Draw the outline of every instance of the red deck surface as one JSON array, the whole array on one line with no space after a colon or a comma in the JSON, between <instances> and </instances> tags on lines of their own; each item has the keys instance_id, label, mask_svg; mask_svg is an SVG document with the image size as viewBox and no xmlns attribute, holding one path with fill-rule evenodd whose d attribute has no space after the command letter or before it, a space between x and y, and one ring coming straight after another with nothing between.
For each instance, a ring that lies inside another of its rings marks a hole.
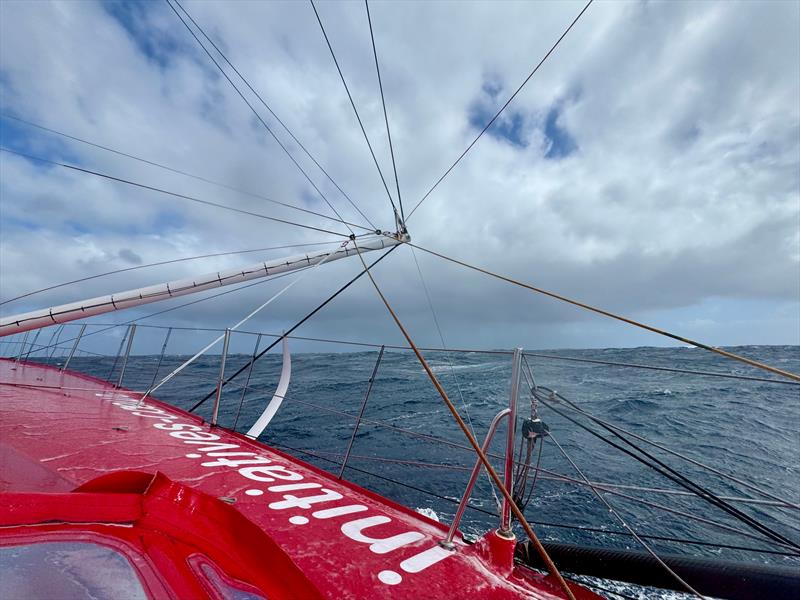
<instances>
[{"instance_id":1,"label":"red deck surface","mask_svg":"<svg viewBox=\"0 0 800 600\"><path fill-rule=\"evenodd\" d=\"M446 551L436 543L447 533L445 526L307 464L230 431L206 424L198 417L150 398L139 408L137 395L92 378L47 367L0 360L0 499L0 545L9 545L31 535L39 541L54 533L75 540L112 534L120 545L130 544L148 565L136 567L151 597L206 595L185 571L187 557L205 557L230 578L256 587L269 598L494 598L563 598L554 581L511 563L511 547L492 535L471 546L459 542L455 551ZM577 598L599 598L576 585ZM123 532L118 523L131 524ZM48 526L21 526L49 522Z\"/></svg>"}]
</instances>

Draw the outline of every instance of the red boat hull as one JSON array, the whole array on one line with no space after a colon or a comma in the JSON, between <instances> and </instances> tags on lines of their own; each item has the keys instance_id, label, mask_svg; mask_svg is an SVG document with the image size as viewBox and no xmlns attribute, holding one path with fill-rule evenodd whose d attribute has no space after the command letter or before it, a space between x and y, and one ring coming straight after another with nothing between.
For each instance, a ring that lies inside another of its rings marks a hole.
<instances>
[{"instance_id":1,"label":"red boat hull","mask_svg":"<svg viewBox=\"0 0 800 600\"><path fill-rule=\"evenodd\" d=\"M446 535L446 527L415 512L282 453L151 398L139 405L139 396L90 377L45 366L2 360L0 364L0 491L2 495L0 546L56 539L84 540L119 546L133 564L150 597L214 597L216 593L199 572L212 568L227 586L273 598L523 598L563 598L554 580L512 562L513 545L492 534L472 546L458 539L455 550L446 550L437 543ZM599 598L594 594L575 585L576 598Z\"/></svg>"}]
</instances>

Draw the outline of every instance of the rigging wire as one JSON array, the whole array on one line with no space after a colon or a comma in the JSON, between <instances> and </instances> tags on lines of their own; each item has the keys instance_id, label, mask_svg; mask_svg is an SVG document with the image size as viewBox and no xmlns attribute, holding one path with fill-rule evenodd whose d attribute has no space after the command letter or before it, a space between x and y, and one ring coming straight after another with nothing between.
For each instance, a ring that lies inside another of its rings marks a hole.
<instances>
[{"instance_id":1,"label":"rigging wire","mask_svg":"<svg viewBox=\"0 0 800 600\"><path fill-rule=\"evenodd\" d=\"M402 431L406 431L399 428L378 422L376 423ZM624 496L631 499L637 501L641 501L635 498L623 495ZM459 446L467 450L470 449L466 446ZM416 432L407 431L410 433L416 434ZM317 407L321 408L325 409L325 407ZM451 445L459 445L451 443ZM664 508L659 505L658 506L660 508ZM440 441L445 442L445 439ZM348 413L342 413L346 415ZM351 417L353 415L347 415ZM599 486L603 484L597 484ZM716 524L713 521L712 524ZM264 283L262 282L256 282L259 283ZM692 516L690 515L684 515L687 516ZM230 292L225 292L228 293ZM437 438L432 438L435 439Z\"/></svg>"},{"instance_id":2,"label":"rigging wire","mask_svg":"<svg viewBox=\"0 0 800 600\"><path fill-rule=\"evenodd\" d=\"M687 590L700 598L704 597L692 587L661 559L645 540L642 539L639 535L614 508L602 494L597 489L590 485L588 479L551 433L548 436L556 446L564 457L578 474L587 484L594 494L608 510L623 526L627 530L631 533L634 538L671 576Z\"/></svg>"},{"instance_id":3,"label":"rigging wire","mask_svg":"<svg viewBox=\"0 0 800 600\"><path fill-rule=\"evenodd\" d=\"M647 456L671 472L683 478L680 474L671 469L631 442L624 437L614 431L615 429L626 433L666 452L679 457L691 463L702 467L722 477L744 485L744 486L781 503L782 506L794 509L800 509L798 505L747 483L718 471L714 468L694 460L677 452L671 450L660 444L648 440L596 417L579 408L572 402L558 394L557 397L564 401L574 410L582 414L593 421L599 424L605 429L609 431L646 456ZM800 549L800 546L784 538L784 545L791 545L792 547ZM705 500L709 500L696 492L694 493ZM726 500L720 496L717 496L719 500Z\"/></svg>"},{"instance_id":4,"label":"rigging wire","mask_svg":"<svg viewBox=\"0 0 800 600\"><path fill-rule=\"evenodd\" d=\"M427 301L442 347L443 348L447 347L432 300L429 290L422 273L414 248L411 247L412 255ZM448 362L450 373L455 383L461 403L466 415L471 432L475 435L475 431L468 405L464 397L460 383L455 371L455 368L450 354L445 351L445 356ZM491 479L487 474L491 492L498 507L501 507L501 502L494 489Z\"/></svg>"},{"instance_id":5,"label":"rigging wire","mask_svg":"<svg viewBox=\"0 0 800 600\"><path fill-rule=\"evenodd\" d=\"M398 214L397 210L382 171L376 157L360 116L340 67L332 46L313 0L309 0L322 32L325 40L350 102L375 165L377 169L395 215Z\"/></svg>"},{"instance_id":6,"label":"rigging wire","mask_svg":"<svg viewBox=\"0 0 800 600\"><path fill-rule=\"evenodd\" d=\"M242 408L245 402L245 397L247 392L250 387L250 383L254 362L255 361L251 361L247 373L246 379L242 389L242 394L237 409L232 430L236 431ZM262 337L263 336L259 334L256 339L252 356L254 359L258 352L258 351Z\"/></svg>"},{"instance_id":7,"label":"rigging wire","mask_svg":"<svg viewBox=\"0 0 800 600\"><path fill-rule=\"evenodd\" d=\"M262 279L249 283L241 284L231 289L191 301L126 321L122 323L109 325L95 324L104 328L87 333L81 337L85 338L100 334L118 327L134 324L142 320L157 316L222 296L236 292L253 286L260 285L312 268L312 266L307 266L297 270L279 274L267 279ZM74 341L79 338L74 337L62 342L57 341L54 347L52 344L53 341L51 336L50 345L41 347L40 350L45 350L51 347L55 349L61 343L65 344ZM185 329L178 327L173 327L170 329ZM83 324L79 322L74 325Z\"/></svg>"},{"instance_id":8,"label":"rigging wire","mask_svg":"<svg viewBox=\"0 0 800 600\"><path fill-rule=\"evenodd\" d=\"M317 227L298 223L245 210L179 193L117 177L96 171L61 162L38 157L0 146L0 150L32 160L61 167L107 179L113 181L179 198L197 203L268 220L347 238L347 234Z\"/></svg>"},{"instance_id":9,"label":"rigging wire","mask_svg":"<svg viewBox=\"0 0 800 600\"><path fill-rule=\"evenodd\" d=\"M677 511L672 511L666 507L665 507L644 501L643 500L622 494L617 493L617 495L627 498L633 501L642 503L659 508L665 510L670 510L670 512L675 512ZM608 491L610 493L616 493L610 490L605 490L605 484L599 484L591 483L600 489L604 489L604 491ZM421 463L427 466L436 466L454 468L458 468L450 465L429 465L426 463ZM679 513L689 518L694 518L694 516L689 514L683 513ZM563 476L560 476L564 479L577 483L577 481ZM331 409L327 409L326 407L322 407L316 406L316 408L321 408L324 410L331 410L334 412L341 412L339 411L334 411ZM386 425L381 422L374 422L376 423L390 427L393 426ZM469 450L469 447L465 446L461 446L464 450ZM736 530L733 530L734 532L748 535L743 532L740 532ZM712 525L719 525L712 521L708 521ZM744 550L748 550L748 548L736 547L736 548ZM352 418L353 416L346 413L341 413ZM376 459L376 457L363 457L365 458ZM759 551L759 550L750 548L749 550L755 551ZM408 433L412 434L416 433L409 430ZM725 545L721 545L721 547L726 547ZM615 487L610 484L609 485L611 487ZM768 553L771 551L763 551ZM779 552L771 552L774 553L781 553ZM407 431L405 430L399 429L402 431ZM442 442L446 442L443 439ZM706 544L709 545L714 545L712 544ZM398 429L400 428L392 427ZM542 470L545 472L547 470ZM726 528L728 526L723 526ZM604 531L606 533L610 532Z\"/></svg>"},{"instance_id":10,"label":"rigging wire","mask_svg":"<svg viewBox=\"0 0 800 600\"><path fill-rule=\"evenodd\" d=\"M155 383L157 379L163 360L165 353L167 347L172 333L172 329L168 329L163 343L156 368L151 382L149 387L152 387Z\"/></svg>"},{"instance_id":11,"label":"rigging wire","mask_svg":"<svg viewBox=\"0 0 800 600\"><path fill-rule=\"evenodd\" d=\"M235 331L242 325L282 295L301 280L307 274L304 270L301 274L268 299L231 327L226 329L225 333L220 335L171 372L155 386L148 389L139 401L141 403L149 395L158 389L179 373L216 344L222 341L229 332ZM314 265L311 270L315 270L326 262L334 253L332 252L327 255L319 262ZM350 240L342 244L342 248L346 247Z\"/></svg>"},{"instance_id":12,"label":"rigging wire","mask_svg":"<svg viewBox=\"0 0 800 600\"><path fill-rule=\"evenodd\" d=\"M598 482L591 482L587 483L547 469L537 467L537 473L542 472L541 477L561 483L568 483L581 486L594 486L603 491L642 505L678 515L685 518L718 528L725 531L751 539L763 544L768 543L762 537L720 522L698 516L691 513L687 513L614 490L615 485ZM470 446L451 441L446 439L398 427L379 420L362 418L363 422L381 427L424 440L472 453ZM441 468L455 470L467 470L467 468L454 465L399 460L383 459L379 457L362 457L360 459L408 464L413 466ZM356 420L356 415L295 398L290 401L309 407L345 417L350 420ZM488 457L501 459L504 457L491 453L487 453ZM735 501L745 501L750 500L745 498L728 498ZM775 542L779 547L793 548L786 544ZM676 490L651 490L658 492L680 492ZM800 556L796 551L784 554L792 556ZM518 461L517 466L524 464ZM698 494L690 494L696 498Z\"/></svg>"},{"instance_id":13,"label":"rigging wire","mask_svg":"<svg viewBox=\"0 0 800 600\"><path fill-rule=\"evenodd\" d=\"M399 195L399 185L398 187L398 197ZM373 41L373 50L374 48L374 39ZM376 66L377 64L377 56L376 58ZM388 128L388 121L387 123L387 130ZM402 209L402 203L401 205L401 211ZM396 174L396 169L395 171L395 176ZM385 111L385 107L384 105L384 109ZM391 196L390 194L390 198L391 200ZM442 345L444 346L444 342ZM419 205L418 203L417 208ZM413 210L416 210L416 206L415 209ZM385 181L384 184L385 186ZM437 184L438 186L438 181ZM415 259L416 261L416 256ZM261 283L260 281L259 283ZM591 3L591 2L590 1L590 3ZM588 5L587 6L588 8ZM182 7L181 6L181 8L182 8ZM584 10L585 10L585 9L584 8ZM316 11L315 10L315 12L316 12ZM563 37L563 36L562 35L562 37ZM560 40L559 39L559 41L560 41ZM537 66L537 68L538 68L538 67ZM351 99L351 101L352 101L352 100ZM509 101L510 103L510 100ZM477 141L477 140L476 139L476 141ZM474 142L473 141L473 143L474 143ZM373 155L373 157L374 157L374 156ZM460 160L460 159L459 158L459 160ZM455 165L454 164L454 166L455 166ZM380 170L380 169L379 168L379 170ZM388 191L388 190L387 189L387 191ZM431 189L431 191L432 191L432 190ZM424 201L424 198L423 199ZM421 201L420 200L420 202L421 202ZM413 211L412 212L413 214ZM226 293L227 293L227 292L226 291ZM554 439L554 441L555 441L555 440ZM577 467L576 466L576 468L577 468Z\"/></svg>"},{"instance_id":14,"label":"rigging wire","mask_svg":"<svg viewBox=\"0 0 800 600\"><path fill-rule=\"evenodd\" d=\"M470 446L439 437L400 427L381 420L362 417L362 422L398 432L413 437L467 452L471 452ZM591 485L609 493L621 495L626 498L639 502L644 500L615 492L618 488L659 494L689 496L693 498L697 497L696 493L675 489L655 488L590 481ZM469 467L437 463L388 459L371 456L359 456L359 459L389 462L395 462L429 468L436 468L468 471ZM357 416L351 413L292 397L290 401L318 410L345 417L349 420L356 420ZM570 483L583 486L584 482L542 467L536 466L541 478L564 483ZM747 497L719 496L726 500L748 504L764 504L781 508L785 506L781 502L754 499ZM708 520L702 521L764 543L763 538L738 529L734 529L722 523ZM501 455L489 452L487 456L497 459L503 459ZM524 464L520 461L516 461L516 467ZM263 392L263 396L268 396L268 392ZM694 519L694 515L684 515ZM663 508L660 504L657 508ZM799 555L795 552L791 555Z\"/></svg>"},{"instance_id":15,"label":"rigging wire","mask_svg":"<svg viewBox=\"0 0 800 600\"><path fill-rule=\"evenodd\" d=\"M218 69L250 109L259 121L283 150L290 159L301 172L310 184L336 215L340 221L345 222L340 214L289 151L261 116L247 99L243 93L236 85L218 62L212 55L186 21L175 8L172 4L170 0L164 0L168 5ZM171 0L176 2L180 7L176 0Z\"/></svg>"},{"instance_id":16,"label":"rigging wire","mask_svg":"<svg viewBox=\"0 0 800 600\"><path fill-rule=\"evenodd\" d=\"M401 218L405 224L405 216L400 189L397 169L391 134L386 106L384 93L377 54L370 13L368 0L365 0L365 5L367 16L376 70L379 86L388 141L392 163Z\"/></svg>"},{"instance_id":17,"label":"rigging wire","mask_svg":"<svg viewBox=\"0 0 800 600\"><path fill-rule=\"evenodd\" d=\"M624 489L652 493L695 498L698 495L688 491L669 488L657 488L624 484L616 484L605 482L591 482L597 487L608 491L620 489ZM790 506L788 506L783 502L775 500L759 499L750 497L734 496L727 496L719 495L722 499L743 504L762 505L789 510L798 510ZM547 472L544 468L540 470L544 473Z\"/></svg>"},{"instance_id":18,"label":"rigging wire","mask_svg":"<svg viewBox=\"0 0 800 600\"><path fill-rule=\"evenodd\" d=\"M724 373L709 371L703 371L647 365L635 363L630 363L573 357L560 356L537 353L525 352L524 355L538 358L542 358L561 361L596 364L608 366L624 367L667 372L726 378L749 381L765 382L789 385L800 385L799 382L742 375L731 373Z\"/></svg>"},{"instance_id":19,"label":"rigging wire","mask_svg":"<svg viewBox=\"0 0 800 600\"><path fill-rule=\"evenodd\" d=\"M496 113L469 145L446 171L417 203L409 214L409 219L420 206L466 155L483 135L491 126L533 76L549 57L593 2L593 0L589 0L583 8L536 66L533 69L523 82Z\"/></svg>"},{"instance_id":20,"label":"rigging wire","mask_svg":"<svg viewBox=\"0 0 800 600\"><path fill-rule=\"evenodd\" d=\"M646 370L652 370L740 380L791 385L798 386L799 382L739 375L731 373L726 373L672 368L632 363L626 363L578 358L526 352L523 355L558 361L588 362L602 365L635 368ZM411 350L410 346L394 344L384 344L347 340L300 336L286 336L289 339L372 348L378 348L382 345L389 349L406 350ZM419 347L420 351L431 352L458 353L470 353L492 355L511 355L512 351L504 350L493 350L468 348ZM259 334L269 337L279 338L284 336L273 333L243 330L238 333L255 335ZM196 331L218 331L210 328L188 327L171 327L175 329L188 329ZM144 325L148 327L156 327L167 328L167 326L151 325Z\"/></svg>"},{"instance_id":21,"label":"rigging wire","mask_svg":"<svg viewBox=\"0 0 800 600\"><path fill-rule=\"evenodd\" d=\"M727 480L732 481L760 494L771 499L779 502L785 506L800 510L800 504L790 501L766 491L752 484L721 471L711 466L696 460L686 455L673 450L661 444L652 441L631 431L592 415L581 408L573 402L556 393L556 397L564 402L574 410L582 414L606 428L613 428L640 441L644 442L665 452L706 470Z\"/></svg>"},{"instance_id":22,"label":"rigging wire","mask_svg":"<svg viewBox=\"0 0 800 600\"><path fill-rule=\"evenodd\" d=\"M762 537L736 528L721 522L708 519L683 511L614 490L614 486L591 481L587 482L537 467L537 474L542 473L539 478L559 483L577 485L581 487L593 487L604 492L647 507L677 515L686 519L699 522L731 533L752 539L760 543L765 543ZM435 463L390 459L373 456L353 456L354 459L391 463L424 468L436 468L461 471L469 471L468 467ZM789 556L800 556L796 551L783 553ZM777 544L776 545L789 548L786 544ZM333 453L328 453L333 456L337 455ZM670 492L674 490L663 490Z\"/></svg>"},{"instance_id":23,"label":"rigging wire","mask_svg":"<svg viewBox=\"0 0 800 600\"><path fill-rule=\"evenodd\" d=\"M512 513L523 528L540 557L545 564L548 572L556 581L569 600L575 600L574 595L533 530L511 495L511 490L507 489L501 480L479 444L460 415L436 376L418 349L381 290L363 259L360 252L358 255L371 282L382 302L415 354L432 383L483 465L504 497L506 502Z\"/></svg>"},{"instance_id":24,"label":"rigging wire","mask_svg":"<svg viewBox=\"0 0 800 600\"><path fill-rule=\"evenodd\" d=\"M749 365L800 382L800 375L776 368L761 362L665 331L629 318L608 311L520 281L439 253L409 242L403 242L408 245L445 260L509 283L578 307L634 326L680 342L694 346Z\"/></svg>"},{"instance_id":25,"label":"rigging wire","mask_svg":"<svg viewBox=\"0 0 800 600\"><path fill-rule=\"evenodd\" d=\"M311 246L328 245L338 242L338 240L329 240L331 241L321 242L275 246L255 249L223 252L192 256L151 263L118 269L81 278L61 283L32 291L0 302L0 306L24 298L54 289L103 277L136 270L171 264L208 258L252 253L272 250Z\"/></svg>"},{"instance_id":26,"label":"rigging wire","mask_svg":"<svg viewBox=\"0 0 800 600\"><path fill-rule=\"evenodd\" d=\"M634 486L615 486L611 484L588 482L592 485L609 493L615 494L624 498L653 507L675 513L693 519L700 520L713 526L718 526L749 537L754 537L741 531L733 529L725 525L699 518L687 513L683 513L654 503L650 503L644 500L616 492L606 488L615 487L631 487L635 489L641 489ZM365 421L414 435L422 435L417 432L396 427L379 421L369 420L365 419ZM296 401L304 404L308 404L316 408L333 412L352 418L354 415L297 400ZM430 438L436 441L458 447L465 450L469 450L469 447L450 442L440 438ZM574 483L580 483L578 481L559 474L554 474L545 469L541 469L542 472L550 473L557 478L561 479ZM430 466L435 466L449 468L459 468L451 465L442 465L423 463L419 465ZM682 493L674 490L653 490L642 488L646 491L663 492L669 492ZM743 499L731 498L731 500L740 500L744 501L749 499ZM365 458L376 459L376 457L363 457Z\"/></svg>"},{"instance_id":27,"label":"rigging wire","mask_svg":"<svg viewBox=\"0 0 800 600\"><path fill-rule=\"evenodd\" d=\"M247 191L194 174L143 158L74 136L44 126L0 111L0 116L17 121L32 127L121 156L170 172L177 174L241 194L295 210L327 219L367 231L374 232L376 228L371 229L348 221L343 221L334 216L304 208L285 202L279 201L257 193Z\"/></svg>"},{"instance_id":28,"label":"rigging wire","mask_svg":"<svg viewBox=\"0 0 800 600\"><path fill-rule=\"evenodd\" d=\"M666 510L671 510L661 505L656 505L652 503L647 503L646 501L623 494L616 493L617 495L624 497L637 502L644 503L650 506L654 506L661 509ZM415 432L408 430L404 430L378 421L374 421L368 420L371 422L394 429L411 434L421 435ZM614 487L614 486L610 484L607 486L604 484L597 483L591 485L596 485L598 488L603 489L606 487ZM450 443L448 444L453 445L459 447L465 450L469 450L468 446L459 445L454 443ZM334 411L325 407L321 407L316 405L312 405L318 408L325 410L330 410L333 412L341 412L339 411ZM691 515L684 513L679 513L690 518L694 518L699 519L699 517L695 517ZM707 522L712 525L723 525L710 521L704 520L704 522ZM561 476L561 478L569 480L574 482L575 480ZM340 413L351 418L353 417L347 413ZM448 443L448 442L442 439L438 439L443 443ZM605 490L612 494L616 492L609 490ZM735 532L744 534L744 532L740 532L737 530L732 530ZM724 528L728 528L727 526L723 526ZM437 440L437 437L432 439ZM439 465L442 466L448 466L446 465ZM666 492L667 490L661 490ZM305 404L305 402L300 402Z\"/></svg>"},{"instance_id":29,"label":"rigging wire","mask_svg":"<svg viewBox=\"0 0 800 600\"><path fill-rule=\"evenodd\" d=\"M644 506L682 517L686 519L697 521L728 532L755 540L761 543L765 543L762 537L740 529L733 527L722 522L712 520L668 506L633 496L592 483L589 487L594 487L604 492ZM777 542L773 544L789 549L793 549L790 545ZM800 554L795 550L792 556L800 556Z\"/></svg>"},{"instance_id":30,"label":"rigging wire","mask_svg":"<svg viewBox=\"0 0 800 600\"><path fill-rule=\"evenodd\" d=\"M223 388L236 377L247 369L251 363L253 363L260 358L279 343L282 338L290 334L304 323L364 275L368 271L368 267L364 269L336 291L299 321L286 331L285 335L278 338L239 369L232 375L226 378L219 387ZM205 396L189 409L189 412L193 412L217 393L213 390ZM390 248L373 262L370 267L374 266L400 246L396 245ZM357 256L362 257L362 265L363 263L363 258L360 251Z\"/></svg>"},{"instance_id":31,"label":"rigging wire","mask_svg":"<svg viewBox=\"0 0 800 600\"><path fill-rule=\"evenodd\" d=\"M440 438L423 434L394 426L390 424L380 421L364 419L367 422L395 430L432 441L446 444L459 449L469 450L469 447ZM598 482L593 482L593 484L599 487L610 488L624 488L659 493L669 493L695 496L698 494L691 492L682 492L678 490L669 490L610 484ZM194 304L200 302L222 295L235 292L243 288L236 288L205 298L187 303L148 315L135 320L129 321L118 325L115 324L102 331L115 327L130 324L136 321L181 308L190 304ZM774 499L774 504L785 506L796 509L800 507L756 487L752 487L752 489ZM676 453L666 448L621 428L619 429L664 450L691 461L692 459ZM296 400L298 402L304 403L318 409L330 411L344 416L353 417L348 413L333 410L327 407L317 405ZM747 498L738 498L734 497L720 496L722 499L736 501L758 503L766 503L769 501L759 501ZM287 335L286 337L290 339L295 339L321 341L332 341L330 340L322 340L318 338L308 338L300 336L291 336ZM239 333L258 335L264 335L282 338L283 335L259 333L243 331ZM52 338L50 344L36 349L38 351L52 347ZM241 287L249 287L263 283L267 281L260 281ZM167 328L154 325L143 325L143 327L160 328ZM730 476L727 476L731 479L740 483L747 483ZM171 329L187 329L198 330L198 328L168 328ZM714 469L700 463L695 463L701 466L713 470ZM274 279L288 275L287 273L274 277ZM88 334L86 336L101 332L100 331ZM548 473L546 469L541 469L542 472ZM567 399L561 398L564 401L569 402ZM73 340L67 340L63 343L66 343ZM718 474L726 476L723 472Z\"/></svg>"},{"instance_id":32,"label":"rigging wire","mask_svg":"<svg viewBox=\"0 0 800 600\"><path fill-rule=\"evenodd\" d=\"M533 496L540 473L540 469L543 447L543 440L538 440L538 451L536 464L534 468L534 476L528 492L523 501L523 510L529 503Z\"/></svg>"},{"instance_id":33,"label":"rigging wire","mask_svg":"<svg viewBox=\"0 0 800 600\"><path fill-rule=\"evenodd\" d=\"M719 544L698 540L692 540L666 536L639 534L642 538L656 541L677 543L715 548L720 548L784 556L796 556L796 554L772 549L761 549L729 544ZM459 504L459 500L422 488L369 471L348 465L348 469L392 483L430 496L455 505ZM627 537L631 537L630 532L577 525L530 520L530 522L540 526L579 531ZM340 466L342 462L334 460L314 451L292 447L282 442L276 442L270 441L270 446L289 450L317 458L323 461ZM499 517L499 513L466 503L466 508L490 516Z\"/></svg>"},{"instance_id":34,"label":"rigging wire","mask_svg":"<svg viewBox=\"0 0 800 600\"><path fill-rule=\"evenodd\" d=\"M186 15L203 36L213 47L220 56L231 68L289 135L292 139L314 163L327 178L374 230L378 229L348 195L322 166L300 141L283 121L278 116L257 91L252 86L231 61L227 57L213 40L205 32L186 9L178 0L173 0Z\"/></svg>"},{"instance_id":35,"label":"rigging wire","mask_svg":"<svg viewBox=\"0 0 800 600\"><path fill-rule=\"evenodd\" d=\"M146 293L142 290L133 290L138 296L138 300L144 300L150 302L165 300L172 297L176 294L190 293L199 286L211 285L215 288L233 284L233 282L225 283L227 281L249 276L255 274L259 276L250 278L265 278L269 273L260 274L268 269L263 262L233 272L229 270L224 277L219 272L207 274L205 281L200 281L185 279L180 281L180 286L170 288L169 282L154 287L159 289ZM112 294L111 296L105 296L89 299L93 301L100 301L93 304L81 304L80 311L102 307L112 306L115 311L119 309ZM77 311L71 304L49 308L48 315L54 324L56 321L55 317ZM3 327L9 327L12 323L18 325L31 321L35 321L41 317L35 314L31 316L17 315L12 317ZM291 265L310 264L309 255L295 257ZM326 262L330 256L341 254L341 248L325 253L322 262ZM351 241L349 239L342 247ZM317 253L317 258L323 256ZM355 240L355 235L350 239ZM55 307L61 309L55 311Z\"/></svg>"},{"instance_id":36,"label":"rigging wire","mask_svg":"<svg viewBox=\"0 0 800 600\"><path fill-rule=\"evenodd\" d=\"M513 478L515 498L519 498L520 507L524 511L533 495L539 474L543 447L542 437L547 435L550 431L544 426L541 431L534 430L526 432L523 425L522 436L520 440L517 467ZM528 361L523 352L522 357L521 373L525 378L525 382L528 386L531 398L530 419L531 424L539 420L536 399L534 392L536 384ZM538 443L538 452L533 481L526 494L527 481L530 474L532 451ZM523 444L526 446L525 460L522 461Z\"/></svg>"},{"instance_id":37,"label":"rigging wire","mask_svg":"<svg viewBox=\"0 0 800 600\"><path fill-rule=\"evenodd\" d=\"M242 290L248 288L263 284L291 275L293 273L300 273L308 269L313 268L313 266L307 266L300 269L276 275L268 279L264 279L249 283L237 286L237 287L202 298L194 300L172 307L152 313L128 322L131 323L161 315L170 312L189 306L217 298L221 296L237 292Z\"/></svg>"},{"instance_id":38,"label":"rigging wire","mask_svg":"<svg viewBox=\"0 0 800 600\"><path fill-rule=\"evenodd\" d=\"M683 487L696 493L699 497L716 506L735 518L773 541L799 549L799 545L734 507L711 492L698 485L666 465L650 454L634 445L620 434L610 429L611 433L648 458L643 458L600 434L556 408L540 396L539 401L553 411L591 434Z\"/></svg>"},{"instance_id":39,"label":"rigging wire","mask_svg":"<svg viewBox=\"0 0 800 600\"><path fill-rule=\"evenodd\" d=\"M52 357L59 342L56 338L58 333L60 336L60 331L64 328L63 324L56 327L52 334L47 346L41 349L45 351L52 348L50 356L48 360ZM56 339L55 344L53 343Z\"/></svg>"},{"instance_id":40,"label":"rigging wire","mask_svg":"<svg viewBox=\"0 0 800 600\"><path fill-rule=\"evenodd\" d=\"M359 412L354 424L342 462L337 479L341 480L343 476L356 439L357 434L366 409L367 404L377 376L378 371L384 355L385 348L381 347L371 374L368 380L365 394L360 406Z\"/></svg>"}]
</instances>

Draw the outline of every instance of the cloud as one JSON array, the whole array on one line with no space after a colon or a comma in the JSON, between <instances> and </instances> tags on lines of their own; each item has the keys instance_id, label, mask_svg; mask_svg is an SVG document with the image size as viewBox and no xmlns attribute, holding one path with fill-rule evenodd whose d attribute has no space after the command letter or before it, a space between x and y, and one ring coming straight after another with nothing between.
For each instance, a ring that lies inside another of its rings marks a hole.
<instances>
[{"instance_id":1,"label":"cloud","mask_svg":"<svg viewBox=\"0 0 800 600\"><path fill-rule=\"evenodd\" d=\"M800 343L800 71L797 4L646 3L594 4L490 131L416 211L408 226L417 243L558 292L698 337L710 343ZM164 3L35 3L0 3L0 87L4 112L248 192L330 214L330 210L211 63ZM407 213L454 161L580 10L580 3L467 3L376 3L373 19L402 193ZM0 256L2 298L103 271L184 256L332 239L336 237L224 211L1 153ZM185 2L185 6L305 146L377 226L392 228L390 206L310 7L302 3L243 3ZM448 343L482 347L604 346L663 343L656 336L630 333L620 326L416 252ZM3 118L2 145L215 202L345 233L341 225L61 138ZM361 4L325 5L318 7L387 181L393 177L365 15ZM277 252L166 265L63 288L0 307L3 315L281 255ZM319 314L306 330L322 336L398 341L398 335L367 282L361 281ZM410 249L401 247L376 270L377 279L421 343L439 344ZM327 265L294 288L251 328L279 331L288 327L359 270L359 263ZM218 326L230 325L289 280L285 279L166 314L160 322ZM344 218L361 223L363 219L249 93L248 97ZM157 306L102 319L124 320L159 310Z\"/></svg>"}]
</instances>

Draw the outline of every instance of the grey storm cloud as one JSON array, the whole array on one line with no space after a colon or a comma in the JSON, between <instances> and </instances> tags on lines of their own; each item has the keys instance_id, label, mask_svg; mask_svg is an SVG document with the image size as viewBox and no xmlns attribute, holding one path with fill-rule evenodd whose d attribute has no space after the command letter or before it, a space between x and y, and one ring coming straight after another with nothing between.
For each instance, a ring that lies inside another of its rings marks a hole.
<instances>
[{"instance_id":1,"label":"grey storm cloud","mask_svg":"<svg viewBox=\"0 0 800 600\"><path fill-rule=\"evenodd\" d=\"M800 7L791 2L595 2L497 123L408 220L416 244L716 345L800 342ZM229 186L215 186L3 119L3 146L230 206L346 233L339 223L268 203L263 196L330 215L330 210L195 43L165 3L0 2L0 83L2 112ZM372 15L402 194L407 213L466 147L583 7L575 2L452 3L376 2ZM202 254L336 240L336 236L219 210L4 153L0 154L0 297L6 299L53 284L114 269ZM303 2L185 2L186 8L371 221L385 230L393 227L391 208L311 9ZM656 345L664 341L498 282L415 251L448 344L477 347ZM364 9L357 3L325 3L319 10L391 191L393 175ZM67 286L0 307L3 315L298 252L290 249L169 264ZM308 335L397 342L400 337L367 281L361 281L304 327ZM410 248L401 248L375 270L377 280L421 344L440 343ZM327 265L305 279L247 327L283 331L358 271L359 261ZM233 323L291 280L286 278L165 314L151 322L223 327ZM345 219L362 224L364 220L263 109L263 116ZM157 306L99 319L122 321L161 309Z\"/></svg>"}]
</instances>

